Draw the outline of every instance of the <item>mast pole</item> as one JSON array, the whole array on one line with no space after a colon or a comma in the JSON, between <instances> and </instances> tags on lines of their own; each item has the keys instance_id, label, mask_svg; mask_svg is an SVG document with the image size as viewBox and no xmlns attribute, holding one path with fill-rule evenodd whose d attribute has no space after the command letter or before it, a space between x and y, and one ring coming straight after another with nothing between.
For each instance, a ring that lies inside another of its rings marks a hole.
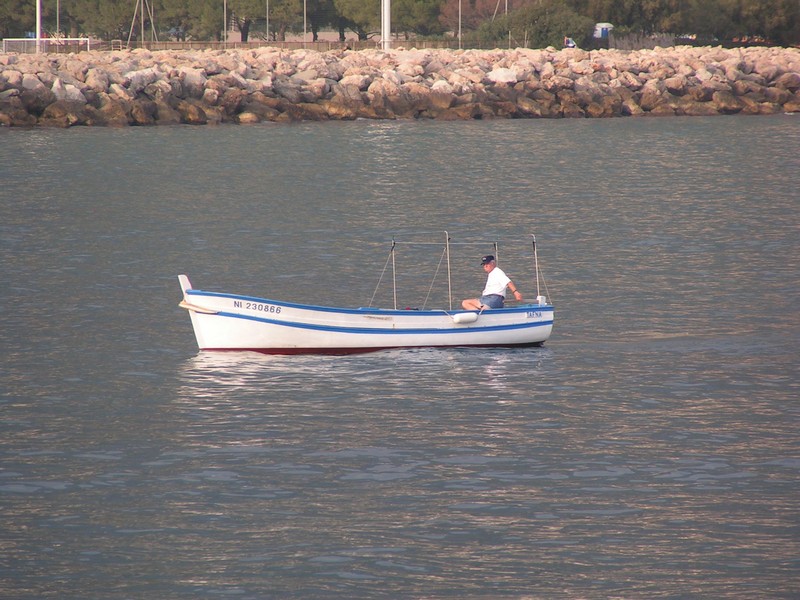
<instances>
[{"instance_id":1,"label":"mast pole","mask_svg":"<svg viewBox=\"0 0 800 600\"><path fill-rule=\"evenodd\" d=\"M393 293L394 309L397 310L397 295L396 274L396 270L395 253L396 243L393 238L391 249L392 264L393 274Z\"/></svg>"},{"instance_id":2,"label":"mast pole","mask_svg":"<svg viewBox=\"0 0 800 600\"><path fill-rule=\"evenodd\" d=\"M539 277L538 252L537 252L535 235L532 234L532 245L534 257L535 265L535 274L537 293L537 297L540 296Z\"/></svg>"},{"instance_id":3,"label":"mast pole","mask_svg":"<svg viewBox=\"0 0 800 600\"><path fill-rule=\"evenodd\" d=\"M452 310L452 293L451 272L450 249L449 240L450 242L449 233L446 231L444 231L445 237L445 241L447 264L448 290L449 310Z\"/></svg>"}]
</instances>

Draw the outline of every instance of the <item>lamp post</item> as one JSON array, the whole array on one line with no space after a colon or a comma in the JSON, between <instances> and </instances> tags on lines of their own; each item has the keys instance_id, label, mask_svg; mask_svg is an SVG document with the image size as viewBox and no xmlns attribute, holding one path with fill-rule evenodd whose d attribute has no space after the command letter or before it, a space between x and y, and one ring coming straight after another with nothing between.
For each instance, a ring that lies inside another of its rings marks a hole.
<instances>
[{"instance_id":1,"label":"lamp post","mask_svg":"<svg viewBox=\"0 0 800 600\"><path fill-rule=\"evenodd\" d=\"M387 50L391 49L391 0L381 0L381 41L383 50Z\"/></svg>"},{"instance_id":2,"label":"lamp post","mask_svg":"<svg viewBox=\"0 0 800 600\"><path fill-rule=\"evenodd\" d=\"M37 0L36 5L36 53L41 52L41 0Z\"/></svg>"},{"instance_id":3,"label":"lamp post","mask_svg":"<svg viewBox=\"0 0 800 600\"><path fill-rule=\"evenodd\" d=\"M510 50L511 46L511 30L510 23L508 23L508 0L505 0L505 14L509 28L508 35L508 47Z\"/></svg>"}]
</instances>

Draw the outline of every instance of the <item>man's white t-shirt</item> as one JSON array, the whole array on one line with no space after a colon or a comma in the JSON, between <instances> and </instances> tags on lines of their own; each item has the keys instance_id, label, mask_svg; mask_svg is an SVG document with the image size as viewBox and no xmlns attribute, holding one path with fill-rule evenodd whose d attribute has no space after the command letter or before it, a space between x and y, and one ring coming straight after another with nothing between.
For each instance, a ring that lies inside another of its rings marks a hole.
<instances>
[{"instance_id":1,"label":"man's white t-shirt","mask_svg":"<svg viewBox=\"0 0 800 600\"><path fill-rule=\"evenodd\" d=\"M495 266L488 275L485 287L482 294L485 295L495 294L503 296L505 299L507 285L511 281L503 271L499 267Z\"/></svg>"}]
</instances>

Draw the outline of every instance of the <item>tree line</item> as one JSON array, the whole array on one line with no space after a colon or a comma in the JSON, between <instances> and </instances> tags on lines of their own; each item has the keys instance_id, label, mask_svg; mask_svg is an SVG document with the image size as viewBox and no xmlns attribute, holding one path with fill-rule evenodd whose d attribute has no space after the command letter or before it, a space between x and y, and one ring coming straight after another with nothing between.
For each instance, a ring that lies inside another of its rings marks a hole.
<instances>
[{"instance_id":1,"label":"tree line","mask_svg":"<svg viewBox=\"0 0 800 600\"><path fill-rule=\"evenodd\" d=\"M787 46L800 44L800 0L392 0L392 34L401 40L417 38L440 39L453 38L460 29L465 44L476 41L505 45L506 38L516 46L537 47L560 46L566 36L583 46L591 44L595 22L613 23L615 34L670 34L712 43L731 41L771 43ZM287 34L303 33L304 25L315 41L320 30L333 29L343 43L350 34L363 41L380 35L380 0L41 0L43 28L50 36L59 33L68 37L90 36L106 40L140 38L144 12L144 31L162 41L171 39L220 40L224 37L224 13L228 18L228 27L241 33L242 41L253 39L285 40ZM23 37L35 29L36 0L0 0L0 37Z\"/></svg>"}]
</instances>

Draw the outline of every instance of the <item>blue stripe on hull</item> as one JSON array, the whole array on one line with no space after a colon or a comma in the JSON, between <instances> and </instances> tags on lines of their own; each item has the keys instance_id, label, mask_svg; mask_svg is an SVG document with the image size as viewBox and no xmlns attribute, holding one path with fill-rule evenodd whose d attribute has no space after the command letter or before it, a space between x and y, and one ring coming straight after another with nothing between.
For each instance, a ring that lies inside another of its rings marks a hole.
<instances>
[{"instance_id":1,"label":"blue stripe on hull","mask_svg":"<svg viewBox=\"0 0 800 600\"><path fill-rule=\"evenodd\" d=\"M530 323L514 324L479 327L449 328L445 329L439 328L416 328L412 329L380 328L365 328L347 327L291 322L225 312L219 312L214 316L219 316L253 321L268 324L310 330L362 335L366 334L379 335L398 335L409 334L416 335L429 334L448 335L464 333L479 333L518 330L553 325L553 320Z\"/></svg>"}]
</instances>

